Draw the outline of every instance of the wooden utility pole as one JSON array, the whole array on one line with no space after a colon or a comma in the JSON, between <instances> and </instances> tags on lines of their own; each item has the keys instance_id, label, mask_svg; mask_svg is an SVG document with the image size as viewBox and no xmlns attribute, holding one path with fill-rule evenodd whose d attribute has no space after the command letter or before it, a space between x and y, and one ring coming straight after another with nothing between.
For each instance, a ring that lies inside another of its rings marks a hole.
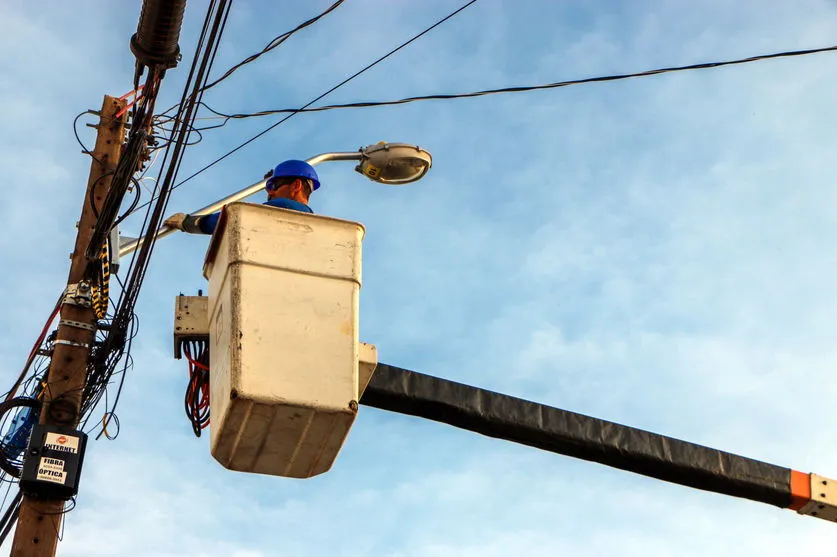
<instances>
[{"instance_id":1,"label":"wooden utility pole","mask_svg":"<svg viewBox=\"0 0 837 557\"><path fill-rule=\"evenodd\" d=\"M71 260L67 291L60 313L60 322L48 374L40 423L77 428L80 418L80 407L82 392L85 385L90 348L95 338L96 316L90 304L92 286L87 275L89 266L85 254L103 201L108 193L112 176L118 161L123 140L126 116L115 117L126 106L126 102L106 95L102 106L87 188L78 225L78 232ZM53 557L56 551L65 502L60 500L39 500L24 496L18 519L11 555L15 557Z\"/></svg>"}]
</instances>

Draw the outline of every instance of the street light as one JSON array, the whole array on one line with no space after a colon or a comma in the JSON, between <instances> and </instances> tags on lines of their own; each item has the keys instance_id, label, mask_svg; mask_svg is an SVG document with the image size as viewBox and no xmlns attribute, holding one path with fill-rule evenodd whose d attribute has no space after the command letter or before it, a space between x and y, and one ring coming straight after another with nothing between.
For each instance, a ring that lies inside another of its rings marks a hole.
<instances>
[{"instance_id":1,"label":"street light","mask_svg":"<svg viewBox=\"0 0 837 557\"><path fill-rule=\"evenodd\" d=\"M416 181L422 178L431 167L432 159L430 153L415 146L404 144L390 144L382 142L361 149L361 161L356 170L371 179L377 182L390 185L400 185Z\"/></svg>"},{"instance_id":2,"label":"street light","mask_svg":"<svg viewBox=\"0 0 837 557\"><path fill-rule=\"evenodd\" d=\"M432 158L429 152L418 147L407 144L379 142L362 148L355 152L337 152L320 154L306 160L311 166L330 161L360 161L354 169L375 182L390 185L401 185L419 180L428 172L432 164ZM218 211L228 204L245 198L262 190L266 182L266 178L190 214L197 216L207 215ZM119 256L123 257L133 252L143 244L143 238L135 238L120 246ZM158 239L173 233L176 229L163 226L155 232L154 237Z\"/></svg>"}]
</instances>

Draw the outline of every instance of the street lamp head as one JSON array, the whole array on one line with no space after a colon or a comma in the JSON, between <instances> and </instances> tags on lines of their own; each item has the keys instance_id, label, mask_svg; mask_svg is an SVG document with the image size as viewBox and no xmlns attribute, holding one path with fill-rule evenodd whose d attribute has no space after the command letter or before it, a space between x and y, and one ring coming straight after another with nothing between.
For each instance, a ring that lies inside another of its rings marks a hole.
<instances>
[{"instance_id":1,"label":"street lamp head","mask_svg":"<svg viewBox=\"0 0 837 557\"><path fill-rule=\"evenodd\" d=\"M416 146L400 143L389 143L382 142L365 147L360 150L361 158L356 170L374 181L389 185L401 185L419 180L428 172L432 164L432 158L429 152Z\"/></svg>"}]
</instances>

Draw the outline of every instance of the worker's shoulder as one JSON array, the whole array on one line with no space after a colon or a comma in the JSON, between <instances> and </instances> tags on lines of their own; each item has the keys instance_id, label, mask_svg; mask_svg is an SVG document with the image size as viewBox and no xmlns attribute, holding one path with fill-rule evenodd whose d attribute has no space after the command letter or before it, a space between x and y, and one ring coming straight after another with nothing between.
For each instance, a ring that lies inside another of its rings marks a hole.
<instances>
[{"instance_id":1,"label":"worker's shoulder","mask_svg":"<svg viewBox=\"0 0 837 557\"><path fill-rule=\"evenodd\" d=\"M309 213L313 213L313 210L306 204L293 200L285 198L274 198L276 199L269 200L264 203L266 205Z\"/></svg>"}]
</instances>

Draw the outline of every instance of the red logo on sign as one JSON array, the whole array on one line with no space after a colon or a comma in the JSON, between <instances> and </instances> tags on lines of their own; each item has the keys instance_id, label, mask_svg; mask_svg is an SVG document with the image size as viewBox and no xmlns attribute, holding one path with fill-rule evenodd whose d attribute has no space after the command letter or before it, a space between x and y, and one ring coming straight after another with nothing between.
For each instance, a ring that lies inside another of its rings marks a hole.
<instances>
[{"instance_id":1,"label":"red logo on sign","mask_svg":"<svg viewBox=\"0 0 837 557\"><path fill-rule=\"evenodd\" d=\"M61 436L57 438L57 442L62 445L66 443L67 442L67 438L65 436Z\"/></svg>"}]
</instances>

